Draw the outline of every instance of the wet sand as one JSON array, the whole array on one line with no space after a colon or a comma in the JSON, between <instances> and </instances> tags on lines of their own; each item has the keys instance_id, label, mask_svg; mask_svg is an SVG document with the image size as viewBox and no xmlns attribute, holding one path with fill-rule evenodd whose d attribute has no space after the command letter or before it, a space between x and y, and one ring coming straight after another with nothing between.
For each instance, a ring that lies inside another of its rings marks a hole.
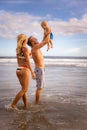
<instances>
[{"instance_id":1,"label":"wet sand","mask_svg":"<svg viewBox=\"0 0 87 130\"><path fill-rule=\"evenodd\" d=\"M0 79L0 130L87 130L87 83L86 85L87 79L87 68L65 67L56 67L50 66L46 67L46 86L44 89L41 99L41 103L38 105L34 104L35 96L35 91L36 89L34 80L31 80L31 81L28 94L29 96L30 108L27 110L24 109L22 101L18 102L17 106L19 109L19 111L10 111L5 108L5 105L10 104L19 90L20 90L20 85L15 73L16 67L15 65L9 65L3 66L4 65L0 66L0 74L1 72Z\"/></svg>"},{"instance_id":2,"label":"wet sand","mask_svg":"<svg viewBox=\"0 0 87 130\"><path fill-rule=\"evenodd\" d=\"M20 102L18 105L19 111L6 110L3 105L11 102L11 100L9 100L9 101L5 99L0 101L0 130L87 130L87 105L83 104L79 103L81 104L76 103L69 101L71 102L67 102L65 101L60 103L53 101L49 100L47 101L43 98L41 103L37 105L33 103L30 103L30 108L27 110L26 111L23 107L23 104Z\"/></svg>"}]
</instances>

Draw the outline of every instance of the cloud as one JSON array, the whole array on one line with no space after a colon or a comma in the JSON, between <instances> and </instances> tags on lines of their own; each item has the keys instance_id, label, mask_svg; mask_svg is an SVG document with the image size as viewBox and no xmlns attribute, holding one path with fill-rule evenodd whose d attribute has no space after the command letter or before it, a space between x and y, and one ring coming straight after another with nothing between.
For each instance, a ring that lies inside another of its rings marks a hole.
<instances>
[{"instance_id":1,"label":"cloud","mask_svg":"<svg viewBox=\"0 0 87 130\"><path fill-rule=\"evenodd\" d=\"M57 21L51 22L53 29L53 30L56 34L67 35L82 34L87 34L87 14L83 15L82 19L72 18L68 21Z\"/></svg>"},{"instance_id":2,"label":"cloud","mask_svg":"<svg viewBox=\"0 0 87 130\"><path fill-rule=\"evenodd\" d=\"M75 53L76 54L80 52L80 48L73 48L68 51L71 53Z\"/></svg>"},{"instance_id":3,"label":"cloud","mask_svg":"<svg viewBox=\"0 0 87 130\"><path fill-rule=\"evenodd\" d=\"M87 56L87 46L85 46L87 45L75 48L68 49L67 52L68 54L74 56L74 55L77 56L75 55L80 56Z\"/></svg>"},{"instance_id":4,"label":"cloud","mask_svg":"<svg viewBox=\"0 0 87 130\"><path fill-rule=\"evenodd\" d=\"M34 34L40 36L38 37L42 37L43 30L40 25L40 21L43 19L51 19L51 17L52 16L48 15L44 17L45 18L37 16L33 16L27 13L17 13L2 11L0 11L0 37L7 38L13 38L17 36L17 34L22 33L26 33L24 34L30 35ZM54 34L57 35L66 35L83 34L87 34L87 14L83 15L81 19L73 18L69 19L69 21L57 20L50 21L52 20L50 20L48 21L52 28Z\"/></svg>"},{"instance_id":5,"label":"cloud","mask_svg":"<svg viewBox=\"0 0 87 130\"><path fill-rule=\"evenodd\" d=\"M30 15L26 13L13 13L4 11L0 11L0 37L9 38L13 38L18 34L20 33L31 34L37 30L36 33L39 32L40 32L40 26L38 21L42 18L41 17L33 16Z\"/></svg>"}]
</instances>

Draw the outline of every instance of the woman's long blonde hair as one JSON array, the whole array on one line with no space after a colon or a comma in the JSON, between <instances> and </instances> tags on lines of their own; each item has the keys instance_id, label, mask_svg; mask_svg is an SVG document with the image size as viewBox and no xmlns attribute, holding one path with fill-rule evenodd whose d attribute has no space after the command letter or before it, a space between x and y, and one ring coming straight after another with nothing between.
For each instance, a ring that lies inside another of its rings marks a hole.
<instances>
[{"instance_id":1,"label":"woman's long blonde hair","mask_svg":"<svg viewBox=\"0 0 87 130\"><path fill-rule=\"evenodd\" d=\"M17 44L16 53L19 54L21 53L21 49L22 47L26 47L27 39L26 35L24 34L19 34L17 37Z\"/></svg>"}]
</instances>

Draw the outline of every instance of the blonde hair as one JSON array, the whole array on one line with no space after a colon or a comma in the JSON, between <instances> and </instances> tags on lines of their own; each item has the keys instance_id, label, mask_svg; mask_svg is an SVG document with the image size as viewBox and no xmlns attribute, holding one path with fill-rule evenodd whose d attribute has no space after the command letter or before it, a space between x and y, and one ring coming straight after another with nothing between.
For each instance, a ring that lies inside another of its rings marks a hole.
<instances>
[{"instance_id":1,"label":"blonde hair","mask_svg":"<svg viewBox=\"0 0 87 130\"><path fill-rule=\"evenodd\" d=\"M26 35L24 34L19 34L17 37L17 45L16 52L18 55L21 51L21 48L24 47L26 47L27 39Z\"/></svg>"}]
</instances>

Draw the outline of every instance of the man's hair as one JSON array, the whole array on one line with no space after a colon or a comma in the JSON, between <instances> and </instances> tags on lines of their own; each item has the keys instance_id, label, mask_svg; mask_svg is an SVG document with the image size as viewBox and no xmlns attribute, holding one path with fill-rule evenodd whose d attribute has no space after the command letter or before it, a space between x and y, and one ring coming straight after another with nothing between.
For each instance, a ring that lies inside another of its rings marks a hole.
<instances>
[{"instance_id":1,"label":"man's hair","mask_svg":"<svg viewBox=\"0 0 87 130\"><path fill-rule=\"evenodd\" d=\"M28 40L27 44L32 47L31 41L31 37L32 37L31 35L28 39Z\"/></svg>"}]
</instances>

